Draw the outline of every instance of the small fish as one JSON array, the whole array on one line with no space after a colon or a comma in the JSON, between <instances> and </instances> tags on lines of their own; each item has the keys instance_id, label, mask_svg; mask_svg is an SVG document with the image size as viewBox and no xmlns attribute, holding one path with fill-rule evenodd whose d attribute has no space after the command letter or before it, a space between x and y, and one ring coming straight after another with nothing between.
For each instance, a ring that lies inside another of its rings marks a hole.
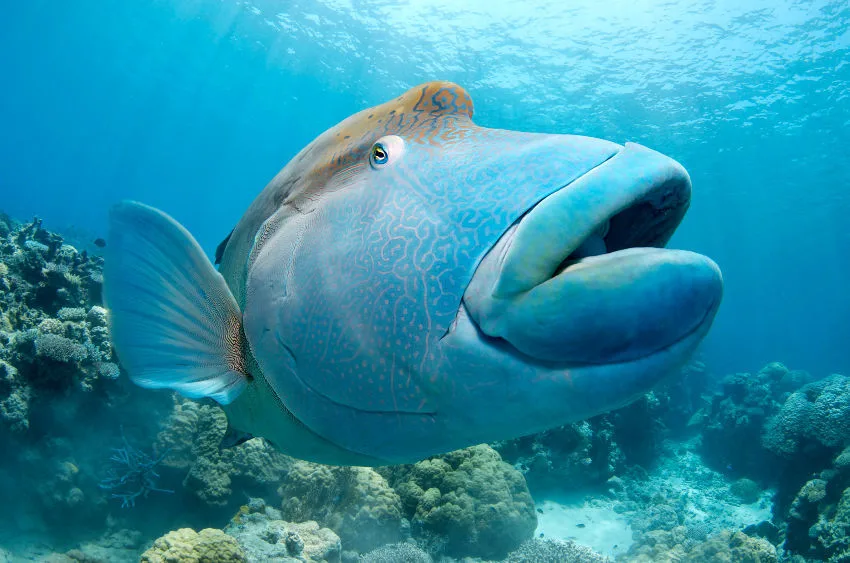
<instances>
[{"instance_id":1,"label":"small fish","mask_svg":"<svg viewBox=\"0 0 850 563\"><path fill-rule=\"evenodd\" d=\"M93 244L99 248L103 248L107 245L105 239L101 238L96 238L93 242Z\"/></svg>"},{"instance_id":2,"label":"small fish","mask_svg":"<svg viewBox=\"0 0 850 563\"><path fill-rule=\"evenodd\" d=\"M575 527L580 528L584 528L587 526L583 523L579 523L575 525L577 526Z\"/></svg>"},{"instance_id":3,"label":"small fish","mask_svg":"<svg viewBox=\"0 0 850 563\"><path fill-rule=\"evenodd\" d=\"M538 508L536 509L538 513L543 514L543 510L540 508Z\"/></svg>"},{"instance_id":4,"label":"small fish","mask_svg":"<svg viewBox=\"0 0 850 563\"><path fill-rule=\"evenodd\" d=\"M433 81L348 118L319 136L294 157L256 198L216 252L218 272L189 232L167 214L138 202L124 202L112 208L104 268L104 291L115 348L131 380L144 387L173 389L191 398L209 397L221 404L233 429L228 444L259 435L292 457L329 464L370 466L407 463L474 444L509 439L583 419L626 404L683 365L710 328L723 292L718 266L700 254L664 248L689 207L691 184L686 171L674 160L644 147L575 135L528 133L482 127L472 122L473 102L459 85Z\"/></svg>"}]
</instances>

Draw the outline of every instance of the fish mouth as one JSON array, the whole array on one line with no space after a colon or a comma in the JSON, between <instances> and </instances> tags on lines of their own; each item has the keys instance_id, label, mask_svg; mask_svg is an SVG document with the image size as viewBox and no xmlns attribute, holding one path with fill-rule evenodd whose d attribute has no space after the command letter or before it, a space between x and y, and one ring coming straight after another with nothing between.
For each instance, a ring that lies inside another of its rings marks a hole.
<instances>
[{"instance_id":1,"label":"fish mouth","mask_svg":"<svg viewBox=\"0 0 850 563\"><path fill-rule=\"evenodd\" d=\"M471 319L485 336L502 340L522 354L538 360L565 365L603 364L633 361L657 354L689 338L702 339L714 317L722 295L722 279L719 268L708 258L692 252L664 249L690 205L691 183L686 171L675 160L639 145L628 143L621 151L528 209L503 235L480 262L462 299Z\"/></svg>"}]
</instances>

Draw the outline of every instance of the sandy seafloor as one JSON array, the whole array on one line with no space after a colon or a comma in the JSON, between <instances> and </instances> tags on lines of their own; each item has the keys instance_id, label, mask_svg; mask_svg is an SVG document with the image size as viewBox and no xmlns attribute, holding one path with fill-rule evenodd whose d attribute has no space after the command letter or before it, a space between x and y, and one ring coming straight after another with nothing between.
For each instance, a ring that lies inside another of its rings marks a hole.
<instances>
[{"instance_id":1,"label":"sandy seafloor","mask_svg":"<svg viewBox=\"0 0 850 563\"><path fill-rule=\"evenodd\" d=\"M737 530L771 519L773 489L766 489L756 503L743 504L729 493L730 479L704 465L699 455L692 450L695 440L684 443L669 441L665 444L666 453L655 468L649 471L645 488L651 490L679 489L685 502L687 516L684 525L688 527L707 522L710 530L728 529ZM639 515L620 499L595 491L587 494L577 494L534 499L539 517L535 536L574 541L610 558L622 557L633 544L633 531L631 521Z\"/></svg>"}]
</instances>

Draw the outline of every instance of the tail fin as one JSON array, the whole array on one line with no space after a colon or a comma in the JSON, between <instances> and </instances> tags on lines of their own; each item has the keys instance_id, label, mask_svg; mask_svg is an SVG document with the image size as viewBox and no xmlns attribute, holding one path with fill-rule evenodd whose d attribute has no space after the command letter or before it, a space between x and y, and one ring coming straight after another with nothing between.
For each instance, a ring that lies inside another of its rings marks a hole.
<instances>
[{"instance_id":1,"label":"tail fin","mask_svg":"<svg viewBox=\"0 0 850 563\"><path fill-rule=\"evenodd\" d=\"M110 213L110 239L104 269L104 299L109 312L111 336L120 360L134 382L143 387L173 389L190 398L210 397L222 404L228 404L239 395L247 381L243 358L243 337L240 311L222 276L216 271L190 233L172 218L159 210L136 202L124 202L113 207Z\"/></svg>"}]
</instances>

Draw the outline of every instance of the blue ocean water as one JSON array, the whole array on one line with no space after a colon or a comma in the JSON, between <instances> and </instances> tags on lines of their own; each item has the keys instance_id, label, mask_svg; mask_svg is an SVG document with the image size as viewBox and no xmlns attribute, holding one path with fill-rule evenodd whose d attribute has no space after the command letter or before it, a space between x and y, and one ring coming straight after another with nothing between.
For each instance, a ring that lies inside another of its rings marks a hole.
<instances>
[{"instance_id":1,"label":"blue ocean water","mask_svg":"<svg viewBox=\"0 0 850 563\"><path fill-rule=\"evenodd\" d=\"M579 133L613 140L639 142L676 158L687 167L696 188L692 208L672 244L705 253L721 265L727 282L724 305L704 352L723 371L779 359L821 374L849 370L850 301L847 297L850 189L847 151L850 120L848 6L842 1L653 2L541 2L519 5L497 2L326 2L130 1L108 6L40 1L16 3L3 8L0 100L3 207L16 217L40 216L52 223L80 225L102 235L108 206L121 198L135 198L170 211L211 253L256 194L288 159L321 131L349 115L430 79L451 79L471 91L479 124L520 130Z\"/></svg>"},{"instance_id":2,"label":"blue ocean water","mask_svg":"<svg viewBox=\"0 0 850 563\"><path fill-rule=\"evenodd\" d=\"M708 255L722 267L726 289L720 313L698 356L715 374L754 371L775 360L819 378L834 373L850 374L850 228L850 4L845 0L614 0L609 2L541 0L520 3L495 0L450 1L336 0L238 2L234 0L130 0L109 3L29 1L3 5L0 31L0 210L22 221L38 216L50 230L76 232L88 240L106 236L106 212L113 203L129 197L164 209L188 228L210 256L263 186L300 149L322 131L359 110L395 97L416 84L440 78L465 86L475 102L475 121L484 126L536 132L574 133L649 146L680 161L693 178L693 206L670 245Z\"/></svg>"}]
</instances>

